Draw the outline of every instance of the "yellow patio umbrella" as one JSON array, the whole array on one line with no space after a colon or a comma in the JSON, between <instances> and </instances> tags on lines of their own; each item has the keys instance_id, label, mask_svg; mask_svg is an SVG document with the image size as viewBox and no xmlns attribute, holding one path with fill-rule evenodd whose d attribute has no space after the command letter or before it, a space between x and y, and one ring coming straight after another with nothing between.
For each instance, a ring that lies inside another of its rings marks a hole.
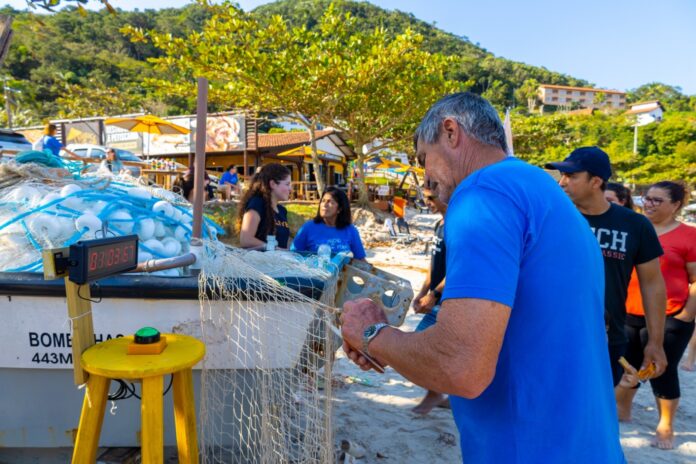
<instances>
[{"instance_id":1,"label":"yellow patio umbrella","mask_svg":"<svg viewBox=\"0 0 696 464\"><path fill-rule=\"evenodd\" d=\"M395 161L390 160L386 158L380 157L375 157L368 160L368 162L377 162L379 163L373 166L369 166L373 169L385 169L398 168L404 166L403 164Z\"/></svg>"},{"instance_id":2,"label":"yellow patio umbrella","mask_svg":"<svg viewBox=\"0 0 696 464\"><path fill-rule=\"evenodd\" d=\"M396 171L397 172L406 172L411 171L419 175L423 175L424 173L424 169L419 167L403 164L401 168L400 166Z\"/></svg>"},{"instance_id":3,"label":"yellow patio umbrella","mask_svg":"<svg viewBox=\"0 0 696 464\"><path fill-rule=\"evenodd\" d=\"M141 115L141 116L121 118L113 118L107 119L103 122L108 125L113 125L127 130L133 132L147 133L149 138L153 134L161 135L164 134L189 134L190 130L186 128L165 120L153 115Z\"/></svg>"},{"instance_id":4,"label":"yellow patio umbrella","mask_svg":"<svg viewBox=\"0 0 696 464\"><path fill-rule=\"evenodd\" d=\"M302 146L287 150L282 152L277 155L279 157L311 157L311 147L307 145ZM326 154L328 152L322 151L324 150L317 149L317 154L320 155Z\"/></svg>"}]
</instances>

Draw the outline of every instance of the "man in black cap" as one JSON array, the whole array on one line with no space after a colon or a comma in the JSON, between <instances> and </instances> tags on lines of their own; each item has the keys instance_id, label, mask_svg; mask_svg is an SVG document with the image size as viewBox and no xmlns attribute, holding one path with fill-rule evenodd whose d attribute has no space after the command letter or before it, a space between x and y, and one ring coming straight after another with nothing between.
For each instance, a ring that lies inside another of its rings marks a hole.
<instances>
[{"instance_id":1,"label":"man in black cap","mask_svg":"<svg viewBox=\"0 0 696 464\"><path fill-rule=\"evenodd\" d=\"M644 351L644 368L654 362L656 370L654 377L661 375L667 364L663 344L666 297L664 282L660 270L659 258L663 253L654 227L645 217L619 205L609 203L604 197L607 182L611 175L611 168L608 154L595 146L577 148L563 162L549 163L544 167L558 170L561 174L559 184L587 220L598 241L604 258L605 278L605 316L614 387L619 383L623 371L617 360L624 354L628 341L624 331L627 290L633 267L637 272L643 298L649 340ZM619 419L626 413L619 408Z\"/></svg>"}]
</instances>

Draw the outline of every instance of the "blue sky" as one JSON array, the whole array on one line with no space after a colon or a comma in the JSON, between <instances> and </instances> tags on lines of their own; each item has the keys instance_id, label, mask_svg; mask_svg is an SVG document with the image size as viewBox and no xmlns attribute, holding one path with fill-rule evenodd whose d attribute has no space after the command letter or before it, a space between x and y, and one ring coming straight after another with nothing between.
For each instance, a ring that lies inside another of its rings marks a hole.
<instances>
[{"instance_id":1,"label":"blue sky","mask_svg":"<svg viewBox=\"0 0 696 464\"><path fill-rule=\"evenodd\" d=\"M493 2L462 0L371 0L372 3L387 9L398 9L409 13L446 31L467 37L496 55L561 72L590 81L599 87L627 90L648 82L657 81L681 87L685 93L696 95L696 1L690 0L627 0L568 2L545 0L500 0ZM109 0L113 6L126 9L176 7L191 3L187 0ZM270 2L261 0L240 0L239 4L246 10ZM22 9L25 4L23 0L4 1Z\"/></svg>"}]
</instances>

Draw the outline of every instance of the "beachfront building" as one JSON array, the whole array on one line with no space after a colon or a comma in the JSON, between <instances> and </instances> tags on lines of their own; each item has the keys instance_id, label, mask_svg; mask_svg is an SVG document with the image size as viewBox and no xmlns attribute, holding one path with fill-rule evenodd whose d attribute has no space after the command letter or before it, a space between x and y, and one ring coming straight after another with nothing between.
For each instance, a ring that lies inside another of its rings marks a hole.
<instances>
[{"instance_id":1,"label":"beachfront building","mask_svg":"<svg viewBox=\"0 0 696 464\"><path fill-rule=\"evenodd\" d=\"M221 174L229 165L235 165L242 177L252 176L257 168L268 163L277 162L287 166L291 170L293 181L308 186L315 183L316 176L310 154L310 139L307 131L296 131L267 134L258 132L256 119L243 112L208 113L206 132L206 170L211 174ZM64 145L89 144L102 148L106 146L129 151L145 160L152 159L175 160L179 165L188 166L192 165L195 149L195 115L164 117L167 121L192 131L188 134L162 134L134 132L104 123L106 117L50 121L57 125L59 138ZM331 128L316 131L317 146L321 166L319 174L325 179L327 185L342 185L346 182L348 164L356 155L341 132ZM17 129L32 142L41 137L43 128L38 126Z\"/></svg>"},{"instance_id":2,"label":"beachfront building","mask_svg":"<svg viewBox=\"0 0 696 464\"><path fill-rule=\"evenodd\" d=\"M615 90L600 89L585 87L577 87L545 84L541 84L538 90L538 96L543 106L546 105L559 107L569 109L575 106L583 108L598 108L621 109L626 106L626 93Z\"/></svg>"},{"instance_id":3,"label":"beachfront building","mask_svg":"<svg viewBox=\"0 0 696 464\"><path fill-rule=\"evenodd\" d=\"M630 109L625 114L629 116L634 117L638 126L646 125L655 122L660 122L663 118L664 108L658 100L635 103L630 105Z\"/></svg>"}]
</instances>

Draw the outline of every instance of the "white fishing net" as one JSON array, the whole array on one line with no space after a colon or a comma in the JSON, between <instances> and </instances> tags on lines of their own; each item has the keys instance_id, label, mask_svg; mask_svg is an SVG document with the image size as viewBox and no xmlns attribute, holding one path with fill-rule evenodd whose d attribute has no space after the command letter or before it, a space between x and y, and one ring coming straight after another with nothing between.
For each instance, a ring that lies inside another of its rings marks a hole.
<instances>
[{"instance_id":1,"label":"white fishing net","mask_svg":"<svg viewBox=\"0 0 696 464\"><path fill-rule=\"evenodd\" d=\"M200 417L200 446L203 463L327 463L333 460L330 414L331 383L330 358L335 349L336 338L326 325L336 321L331 309L336 291L337 272L331 265L314 258L307 259L288 252L247 252L209 241L199 280L199 294L201 305L201 337L207 347L207 354L203 363Z\"/></svg>"},{"instance_id":2,"label":"white fishing net","mask_svg":"<svg viewBox=\"0 0 696 464\"><path fill-rule=\"evenodd\" d=\"M3 161L0 165L0 272L42 272L41 250L49 248L65 247L82 240L137 234L139 238L139 262L155 258L168 258L186 253L189 249L193 219L191 205L178 195L157 186L143 186L130 176L118 177L96 173L88 175L70 174L65 170L46 168L34 163L22 164ZM204 238L215 238L222 229L210 221L205 221L203 229ZM181 276L179 268L155 273L166 276Z\"/></svg>"}]
</instances>

